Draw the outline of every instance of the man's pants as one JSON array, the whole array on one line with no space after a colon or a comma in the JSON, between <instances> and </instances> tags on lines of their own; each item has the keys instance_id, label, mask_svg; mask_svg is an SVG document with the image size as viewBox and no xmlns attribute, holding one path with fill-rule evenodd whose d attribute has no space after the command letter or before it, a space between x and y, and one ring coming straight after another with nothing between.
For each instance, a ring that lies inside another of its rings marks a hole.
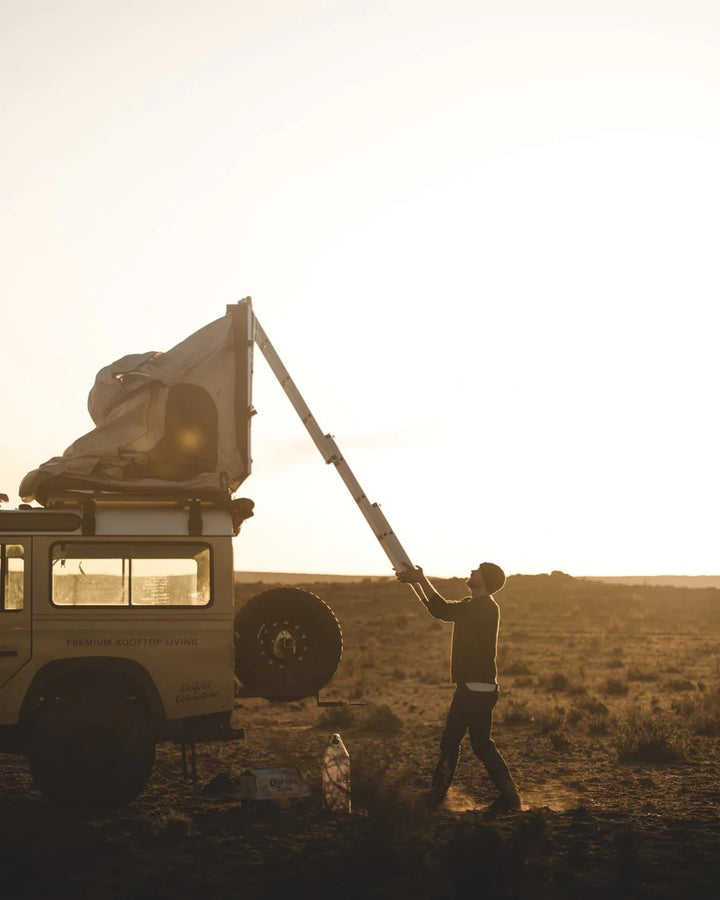
<instances>
[{"instance_id":1,"label":"man's pants","mask_svg":"<svg viewBox=\"0 0 720 900\"><path fill-rule=\"evenodd\" d=\"M515 785L504 760L496 748L491 736L493 710L498 700L498 692L471 691L465 684L458 684L448 712L447 721L440 740L440 757L432 780L433 792L440 800L445 795L453 779L457 763L460 744L466 732L469 731L470 743L475 754L483 763L492 781L503 796L516 793Z\"/></svg>"}]
</instances>

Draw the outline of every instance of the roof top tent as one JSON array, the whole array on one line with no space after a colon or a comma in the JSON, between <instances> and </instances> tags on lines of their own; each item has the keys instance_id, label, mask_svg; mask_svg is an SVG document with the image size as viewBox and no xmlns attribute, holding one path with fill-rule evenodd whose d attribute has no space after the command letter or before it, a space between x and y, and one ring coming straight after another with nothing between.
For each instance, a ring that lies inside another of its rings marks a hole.
<instances>
[{"instance_id":1,"label":"roof top tent","mask_svg":"<svg viewBox=\"0 0 720 900\"><path fill-rule=\"evenodd\" d=\"M25 502L34 500L46 507L56 507L81 496L122 499L189 497L222 505L250 474L254 319L249 297L227 308L226 315L205 326L165 353L154 351L124 356L99 372L88 398L88 409L96 427L73 443L60 457L54 457L26 475L20 486L20 495Z\"/></svg>"},{"instance_id":2,"label":"roof top tent","mask_svg":"<svg viewBox=\"0 0 720 900\"><path fill-rule=\"evenodd\" d=\"M154 351L122 357L99 372L88 398L88 408L96 427L67 448L61 457L53 457L22 479L20 497L57 510L84 498L102 503L172 502L231 506L235 527L252 513L251 501L232 500L231 495L250 474L253 358L253 344L258 346L326 463L334 465L397 573L412 568L412 563L377 503L370 503L332 436L324 434L254 314L249 297L227 307L225 316L208 324L165 353ZM92 515L86 511L84 528L91 527Z\"/></svg>"}]
</instances>

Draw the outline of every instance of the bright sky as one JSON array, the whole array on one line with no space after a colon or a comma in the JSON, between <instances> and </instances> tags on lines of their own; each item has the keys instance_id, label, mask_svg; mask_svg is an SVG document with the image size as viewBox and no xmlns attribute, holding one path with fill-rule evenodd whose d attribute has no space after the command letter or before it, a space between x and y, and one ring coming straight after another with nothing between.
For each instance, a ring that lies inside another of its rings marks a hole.
<instances>
[{"instance_id":1,"label":"bright sky","mask_svg":"<svg viewBox=\"0 0 720 900\"><path fill-rule=\"evenodd\" d=\"M574 574L714 574L720 566L716 314L720 281L720 4L712 0L249 0L4 0L0 5L0 88L3 139L0 143L3 435L0 486L16 505L20 478L92 428L85 401L97 370L126 353L168 349L246 295L323 429L333 433L369 497L381 506L411 557L433 575L462 575L487 558L513 573L561 570ZM237 569L391 575L391 566L333 468L324 464L259 354L256 362L253 473L239 491L257 504L236 545Z\"/></svg>"}]
</instances>

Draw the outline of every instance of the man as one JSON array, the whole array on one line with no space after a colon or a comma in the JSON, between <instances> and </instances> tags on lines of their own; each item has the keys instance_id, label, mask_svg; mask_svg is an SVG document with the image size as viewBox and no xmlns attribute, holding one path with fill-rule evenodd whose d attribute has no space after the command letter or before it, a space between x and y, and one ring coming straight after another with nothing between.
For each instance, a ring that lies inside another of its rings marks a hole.
<instances>
[{"instance_id":1,"label":"man","mask_svg":"<svg viewBox=\"0 0 720 900\"><path fill-rule=\"evenodd\" d=\"M473 751L483 763L500 796L491 805L492 811L510 811L521 809L521 799L506 764L491 738L493 710L498 700L496 652L499 623L499 608L492 595L505 585L505 575L500 566L485 562L470 573L467 583L472 595L456 602L447 601L434 588L420 567L399 574L399 580L412 585L430 613L437 619L453 622L451 677L456 687L440 742L440 756L433 776L431 798L436 804L442 801L453 779L457 763L460 744L467 730Z\"/></svg>"}]
</instances>

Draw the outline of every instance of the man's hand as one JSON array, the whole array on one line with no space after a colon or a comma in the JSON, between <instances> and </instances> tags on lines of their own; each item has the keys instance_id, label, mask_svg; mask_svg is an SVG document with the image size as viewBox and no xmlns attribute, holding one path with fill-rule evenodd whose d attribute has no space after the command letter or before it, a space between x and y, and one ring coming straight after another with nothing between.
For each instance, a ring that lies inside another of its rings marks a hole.
<instances>
[{"instance_id":1,"label":"man's hand","mask_svg":"<svg viewBox=\"0 0 720 900\"><path fill-rule=\"evenodd\" d=\"M404 583L413 584L421 584L425 579L424 573L421 567L406 570L397 574L398 580Z\"/></svg>"},{"instance_id":2,"label":"man's hand","mask_svg":"<svg viewBox=\"0 0 720 900\"><path fill-rule=\"evenodd\" d=\"M398 580L411 586L418 599L427 607L430 596L435 593L433 586L430 584L421 567L416 567L397 573Z\"/></svg>"}]
</instances>

